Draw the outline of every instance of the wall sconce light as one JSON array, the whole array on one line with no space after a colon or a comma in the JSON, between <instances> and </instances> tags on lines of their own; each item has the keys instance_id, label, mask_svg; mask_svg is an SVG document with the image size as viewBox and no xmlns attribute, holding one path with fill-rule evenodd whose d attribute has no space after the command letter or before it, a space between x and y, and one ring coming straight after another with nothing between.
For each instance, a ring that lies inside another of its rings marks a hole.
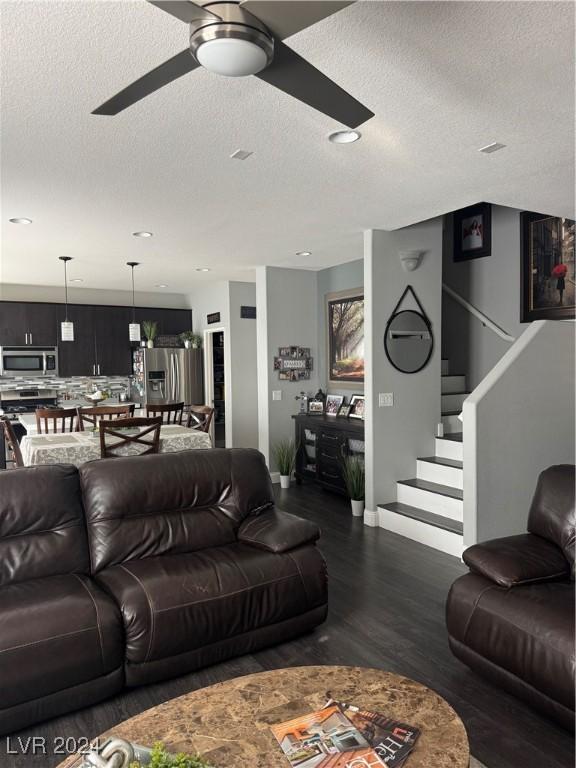
<instances>
[{"instance_id":1,"label":"wall sconce light","mask_svg":"<svg viewBox=\"0 0 576 768\"><path fill-rule=\"evenodd\" d=\"M417 269L420 265L423 253L423 251L416 250L400 251L399 254L400 260L404 271L411 272Z\"/></svg>"}]
</instances>

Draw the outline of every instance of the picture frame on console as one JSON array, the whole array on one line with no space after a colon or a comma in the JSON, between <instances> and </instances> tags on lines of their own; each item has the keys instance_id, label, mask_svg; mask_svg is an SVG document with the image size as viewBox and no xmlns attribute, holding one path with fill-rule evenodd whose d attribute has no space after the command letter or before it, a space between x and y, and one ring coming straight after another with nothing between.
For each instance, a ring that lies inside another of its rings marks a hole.
<instances>
[{"instance_id":1,"label":"picture frame on console","mask_svg":"<svg viewBox=\"0 0 576 768\"><path fill-rule=\"evenodd\" d=\"M364 419L365 409L365 396L360 394L356 394L351 396L350 403L350 408L349 417L357 419Z\"/></svg>"},{"instance_id":2,"label":"picture frame on console","mask_svg":"<svg viewBox=\"0 0 576 768\"><path fill-rule=\"evenodd\" d=\"M337 416L342 405L344 398L342 395L332 394L328 394L326 398L325 411L326 415L333 416Z\"/></svg>"}]
</instances>

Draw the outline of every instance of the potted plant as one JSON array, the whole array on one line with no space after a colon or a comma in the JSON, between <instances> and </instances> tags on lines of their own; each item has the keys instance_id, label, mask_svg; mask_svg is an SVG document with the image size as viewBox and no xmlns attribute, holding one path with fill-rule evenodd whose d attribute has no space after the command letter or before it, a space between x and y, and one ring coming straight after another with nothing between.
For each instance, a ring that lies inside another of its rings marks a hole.
<instances>
[{"instance_id":1,"label":"potted plant","mask_svg":"<svg viewBox=\"0 0 576 768\"><path fill-rule=\"evenodd\" d=\"M183 342L186 348L199 349L202 345L202 338L199 334L195 334L193 331L189 330L184 332L180 334L180 338Z\"/></svg>"},{"instance_id":2,"label":"potted plant","mask_svg":"<svg viewBox=\"0 0 576 768\"><path fill-rule=\"evenodd\" d=\"M148 348L154 348L154 340L157 334L158 325L156 321L145 320L141 323L147 340L147 344Z\"/></svg>"},{"instance_id":3,"label":"potted plant","mask_svg":"<svg viewBox=\"0 0 576 768\"><path fill-rule=\"evenodd\" d=\"M353 516L362 516L364 511L365 501L365 467L364 462L360 457L353 455L343 457L343 475L349 496L350 496Z\"/></svg>"},{"instance_id":4,"label":"potted plant","mask_svg":"<svg viewBox=\"0 0 576 768\"><path fill-rule=\"evenodd\" d=\"M274 459L280 473L280 481L282 490L290 487L290 481L291 475L294 469L296 457L296 447L293 440L281 440L272 447Z\"/></svg>"}]
</instances>

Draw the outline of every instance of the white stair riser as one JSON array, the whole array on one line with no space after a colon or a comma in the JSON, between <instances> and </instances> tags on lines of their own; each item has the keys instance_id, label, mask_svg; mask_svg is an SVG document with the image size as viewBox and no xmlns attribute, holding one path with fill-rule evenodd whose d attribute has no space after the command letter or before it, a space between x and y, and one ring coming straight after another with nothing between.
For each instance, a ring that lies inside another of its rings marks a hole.
<instances>
[{"instance_id":1,"label":"white stair riser","mask_svg":"<svg viewBox=\"0 0 576 768\"><path fill-rule=\"evenodd\" d=\"M461 411L464 400L468 397L468 393L462 393L458 394L443 394L441 397L441 409L442 413L453 411Z\"/></svg>"},{"instance_id":2,"label":"white stair riser","mask_svg":"<svg viewBox=\"0 0 576 768\"><path fill-rule=\"evenodd\" d=\"M449 360L442 359L441 362L441 375L449 375Z\"/></svg>"},{"instance_id":3,"label":"white stair riser","mask_svg":"<svg viewBox=\"0 0 576 768\"><path fill-rule=\"evenodd\" d=\"M441 382L441 390L442 394L459 393L466 391L466 377L458 375L452 376L446 375L442 375Z\"/></svg>"},{"instance_id":4,"label":"white stair riser","mask_svg":"<svg viewBox=\"0 0 576 768\"><path fill-rule=\"evenodd\" d=\"M417 470L416 474L417 478L440 484L454 487L459 489L463 489L463 470L458 468L424 461L417 461Z\"/></svg>"},{"instance_id":5,"label":"white stair riser","mask_svg":"<svg viewBox=\"0 0 576 768\"><path fill-rule=\"evenodd\" d=\"M443 415L441 418L445 433L457 433L462 432L462 427L463 423L456 414L447 416Z\"/></svg>"},{"instance_id":6,"label":"white stair riser","mask_svg":"<svg viewBox=\"0 0 576 768\"><path fill-rule=\"evenodd\" d=\"M463 551L463 537L458 534L440 529L423 522L409 518L391 511L379 507L378 510L380 527L454 556L460 558Z\"/></svg>"},{"instance_id":7,"label":"white stair riser","mask_svg":"<svg viewBox=\"0 0 576 768\"><path fill-rule=\"evenodd\" d=\"M440 458L445 458L462 461L463 459L463 443L450 440L445 440L440 438L436 438L435 443L435 455Z\"/></svg>"},{"instance_id":8,"label":"white stair riser","mask_svg":"<svg viewBox=\"0 0 576 768\"><path fill-rule=\"evenodd\" d=\"M397 483L397 501L447 517L463 522L463 500L457 499L399 483Z\"/></svg>"}]
</instances>

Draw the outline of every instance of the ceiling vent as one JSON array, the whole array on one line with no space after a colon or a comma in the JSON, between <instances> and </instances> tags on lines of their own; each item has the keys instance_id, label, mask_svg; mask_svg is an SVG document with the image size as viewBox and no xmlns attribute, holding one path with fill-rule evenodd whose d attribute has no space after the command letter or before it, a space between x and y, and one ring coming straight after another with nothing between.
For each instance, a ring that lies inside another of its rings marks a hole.
<instances>
[{"instance_id":1,"label":"ceiling vent","mask_svg":"<svg viewBox=\"0 0 576 768\"><path fill-rule=\"evenodd\" d=\"M233 159L241 160L245 160L253 154L253 152L245 150L239 149L233 153L229 156Z\"/></svg>"},{"instance_id":2,"label":"ceiling vent","mask_svg":"<svg viewBox=\"0 0 576 768\"><path fill-rule=\"evenodd\" d=\"M490 144L483 147L478 150L479 152L488 154L496 152L506 147L506 145L496 142Z\"/></svg>"}]
</instances>

